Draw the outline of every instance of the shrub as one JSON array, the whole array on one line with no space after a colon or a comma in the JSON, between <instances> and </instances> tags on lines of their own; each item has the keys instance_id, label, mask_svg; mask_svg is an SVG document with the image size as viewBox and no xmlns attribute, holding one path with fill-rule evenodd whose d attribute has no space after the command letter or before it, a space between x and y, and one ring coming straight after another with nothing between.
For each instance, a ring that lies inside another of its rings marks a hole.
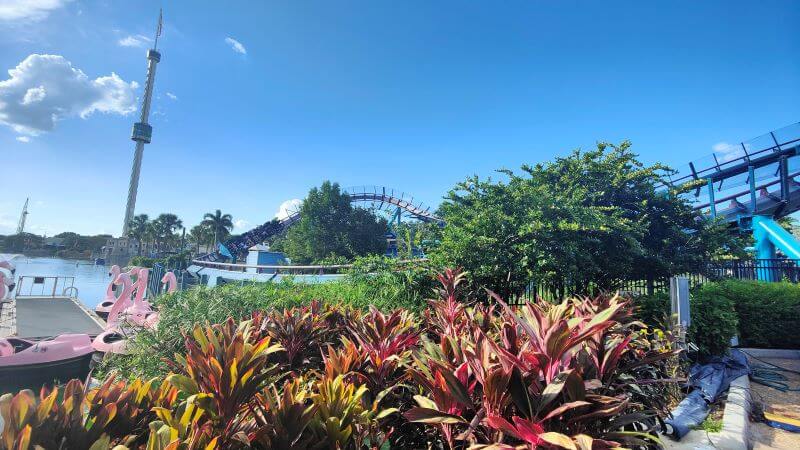
<instances>
[{"instance_id":1,"label":"shrub","mask_svg":"<svg viewBox=\"0 0 800 450\"><path fill-rule=\"evenodd\" d=\"M371 307L387 312L401 307L417 313L426 304L423 295L419 292L422 275L399 274L384 272L375 274L355 273L339 281L316 284L295 283L286 279L277 283L249 283L242 285L225 285L213 288L200 287L157 298L161 318L156 330L142 330L130 341L128 355L108 357L100 368L102 373L115 369L129 377L143 377L162 376L167 373L166 359L184 351L182 332L193 329L197 324L221 323L230 317L240 320L248 319L257 311L281 310L310 304L314 300L329 305L344 305L365 311Z\"/></svg>"},{"instance_id":2,"label":"shrub","mask_svg":"<svg viewBox=\"0 0 800 450\"><path fill-rule=\"evenodd\" d=\"M738 322L734 302L722 293L714 283L707 283L693 291L690 299L691 323L688 332L688 339L699 347L699 353L702 357L725 354L729 349L731 339L736 335Z\"/></svg>"},{"instance_id":3,"label":"shrub","mask_svg":"<svg viewBox=\"0 0 800 450\"><path fill-rule=\"evenodd\" d=\"M663 328L668 328L671 310L669 293L665 292L660 292L652 295L642 295L633 298L633 302L636 307L636 314L639 320L652 327Z\"/></svg>"},{"instance_id":4,"label":"shrub","mask_svg":"<svg viewBox=\"0 0 800 450\"><path fill-rule=\"evenodd\" d=\"M80 383L72 381L62 403L56 402L57 394L44 394L38 402L29 391L0 397L0 412L5 422L0 449L53 448L146 449L335 449L432 448L452 450L562 448L600 449L655 445L656 439L650 432L657 416L667 414L665 399L658 387L673 382L662 364L676 354L665 339L650 339L633 316L629 301L620 298L572 299L559 304L525 304L516 312L496 297L498 305L464 306L458 288L462 276L455 270L441 275L440 300L431 300L424 316L400 309L386 313L373 309L366 313L350 307L319 304L258 312L250 321L230 318L216 325L196 325L182 335L181 351L170 362L171 373L159 387L154 383L108 381L84 395ZM269 325L272 318L283 320L280 326ZM303 356L321 353L322 359Z\"/></svg>"},{"instance_id":5,"label":"shrub","mask_svg":"<svg viewBox=\"0 0 800 450\"><path fill-rule=\"evenodd\" d=\"M788 282L768 282L733 280L726 281L709 285L708 291L731 300L735 307L738 318L739 341L742 346L774 348L800 348L800 285Z\"/></svg>"}]
</instances>

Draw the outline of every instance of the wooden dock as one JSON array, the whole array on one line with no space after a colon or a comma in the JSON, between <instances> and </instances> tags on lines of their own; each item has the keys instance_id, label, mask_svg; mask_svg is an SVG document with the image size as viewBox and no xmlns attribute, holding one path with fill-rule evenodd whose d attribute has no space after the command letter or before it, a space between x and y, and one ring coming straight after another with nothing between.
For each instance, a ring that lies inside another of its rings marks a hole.
<instances>
[{"instance_id":1,"label":"wooden dock","mask_svg":"<svg viewBox=\"0 0 800 450\"><path fill-rule=\"evenodd\" d=\"M68 333L83 333L91 335L96 335L102 332L106 323L92 311L82 304L79 299L67 296L26 296L0 302L0 337L15 336L26 338L33 338L48 337Z\"/></svg>"}]
</instances>

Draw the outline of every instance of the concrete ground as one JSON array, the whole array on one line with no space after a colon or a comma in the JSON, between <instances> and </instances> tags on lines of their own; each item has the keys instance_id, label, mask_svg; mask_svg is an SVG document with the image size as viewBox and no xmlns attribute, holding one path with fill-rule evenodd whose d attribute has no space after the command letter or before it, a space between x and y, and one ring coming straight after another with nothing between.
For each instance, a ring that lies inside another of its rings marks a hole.
<instances>
[{"instance_id":1,"label":"concrete ground","mask_svg":"<svg viewBox=\"0 0 800 450\"><path fill-rule=\"evenodd\" d=\"M756 383L751 383L751 396L754 402L762 404L767 412L800 420L800 392L784 392ZM783 450L795 450L800 449L800 433L794 433L774 428L762 423L753 422L750 427L751 443L754 450L776 449ZM775 358L758 356L761 361L749 357L751 366L756 365L765 365L765 362L796 371L800 371L800 359ZM780 372L787 377L786 383L793 388L800 388L800 375L787 372Z\"/></svg>"}]
</instances>

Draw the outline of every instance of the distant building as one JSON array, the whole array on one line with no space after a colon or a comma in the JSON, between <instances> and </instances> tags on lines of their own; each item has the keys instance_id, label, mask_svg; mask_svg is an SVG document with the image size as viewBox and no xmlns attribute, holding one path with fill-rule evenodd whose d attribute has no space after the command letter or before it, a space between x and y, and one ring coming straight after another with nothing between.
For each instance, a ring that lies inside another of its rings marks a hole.
<instances>
[{"instance_id":1,"label":"distant building","mask_svg":"<svg viewBox=\"0 0 800 450\"><path fill-rule=\"evenodd\" d=\"M65 243L64 245L65 240L64 238L54 237L44 238L44 246L54 248L61 249L65 247Z\"/></svg>"},{"instance_id":2,"label":"distant building","mask_svg":"<svg viewBox=\"0 0 800 450\"><path fill-rule=\"evenodd\" d=\"M268 245L262 244L258 244L249 248L249 249L246 261L247 266L260 265L272 266L277 265L284 265L288 263L288 261L285 254L281 252L275 252L271 251ZM245 270L250 273L275 273L276 269L266 269L251 267L249 267Z\"/></svg>"},{"instance_id":3,"label":"distant building","mask_svg":"<svg viewBox=\"0 0 800 450\"><path fill-rule=\"evenodd\" d=\"M106 242L105 246L102 248L105 259L114 261L132 257L138 255L150 257L157 257L158 250L154 244L146 242L142 243L133 238L123 237L118 238L109 238Z\"/></svg>"}]
</instances>

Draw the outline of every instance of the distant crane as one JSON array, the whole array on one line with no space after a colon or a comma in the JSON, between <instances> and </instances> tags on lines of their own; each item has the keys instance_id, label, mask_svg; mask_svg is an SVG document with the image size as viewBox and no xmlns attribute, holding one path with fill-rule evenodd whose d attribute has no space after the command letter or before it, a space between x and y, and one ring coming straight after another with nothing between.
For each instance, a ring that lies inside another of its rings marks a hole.
<instances>
[{"instance_id":1,"label":"distant crane","mask_svg":"<svg viewBox=\"0 0 800 450\"><path fill-rule=\"evenodd\" d=\"M28 211L29 198L26 198L20 217L17 228L16 233L18 235L23 233L25 227L27 215L29 214Z\"/></svg>"}]
</instances>

